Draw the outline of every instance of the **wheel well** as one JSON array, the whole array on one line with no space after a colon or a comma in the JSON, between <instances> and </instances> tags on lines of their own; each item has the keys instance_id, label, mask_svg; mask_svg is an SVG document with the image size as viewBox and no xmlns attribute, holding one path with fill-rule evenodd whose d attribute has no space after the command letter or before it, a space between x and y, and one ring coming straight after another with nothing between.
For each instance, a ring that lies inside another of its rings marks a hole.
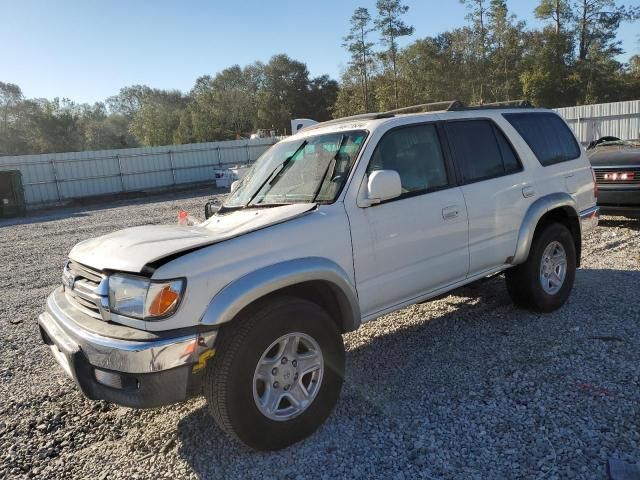
<instances>
[{"instance_id":1,"label":"wheel well","mask_svg":"<svg viewBox=\"0 0 640 480\"><path fill-rule=\"evenodd\" d=\"M571 232L576 250L576 266L579 267L581 258L581 231L578 217L575 211L570 207L559 207L549 211L542 216L537 225L534 233L534 237L548 225L552 223L560 223L566 226Z\"/></svg>"},{"instance_id":2,"label":"wheel well","mask_svg":"<svg viewBox=\"0 0 640 480\"><path fill-rule=\"evenodd\" d=\"M246 307L267 301L276 296L285 295L298 297L314 303L325 310L333 320L341 334L354 330L357 326L352 318L351 312L351 308L348 301L335 285L330 282L322 280L313 280L292 285L273 291L258 299Z\"/></svg>"}]
</instances>

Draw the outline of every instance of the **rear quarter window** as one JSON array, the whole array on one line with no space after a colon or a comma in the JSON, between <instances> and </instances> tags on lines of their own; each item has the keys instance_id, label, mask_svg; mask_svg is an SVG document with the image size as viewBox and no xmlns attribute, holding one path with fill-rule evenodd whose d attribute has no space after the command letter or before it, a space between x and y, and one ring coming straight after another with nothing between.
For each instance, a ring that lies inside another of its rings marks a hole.
<instances>
[{"instance_id":1,"label":"rear quarter window","mask_svg":"<svg viewBox=\"0 0 640 480\"><path fill-rule=\"evenodd\" d=\"M511 113L502 115L512 125L525 141L534 153L541 165L548 166L578 158L581 154L580 148L573 134L566 124L558 115L551 113Z\"/></svg>"}]
</instances>

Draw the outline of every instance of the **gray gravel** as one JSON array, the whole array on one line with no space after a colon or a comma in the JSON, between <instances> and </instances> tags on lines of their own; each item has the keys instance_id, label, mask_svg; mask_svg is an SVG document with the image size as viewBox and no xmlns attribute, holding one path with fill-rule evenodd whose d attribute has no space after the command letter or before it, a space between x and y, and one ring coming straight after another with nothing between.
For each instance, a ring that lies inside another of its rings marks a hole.
<instances>
[{"instance_id":1,"label":"gray gravel","mask_svg":"<svg viewBox=\"0 0 640 480\"><path fill-rule=\"evenodd\" d=\"M65 256L77 241L127 226L175 221L178 207L199 214L210 192L200 192L116 203L101 207L68 209L18 220L0 222L0 291L3 297L0 303L0 478L368 478L605 478L608 458L640 462L640 222L609 217L586 240L583 262L570 300L559 312L539 316L513 308L500 276L458 290L449 296L388 315L345 337L348 350L346 384L337 410L312 438L278 453L256 453L224 437L211 420L202 399L162 409L139 411L85 399L64 375L40 341L35 321L50 291L58 285Z\"/></svg>"}]
</instances>

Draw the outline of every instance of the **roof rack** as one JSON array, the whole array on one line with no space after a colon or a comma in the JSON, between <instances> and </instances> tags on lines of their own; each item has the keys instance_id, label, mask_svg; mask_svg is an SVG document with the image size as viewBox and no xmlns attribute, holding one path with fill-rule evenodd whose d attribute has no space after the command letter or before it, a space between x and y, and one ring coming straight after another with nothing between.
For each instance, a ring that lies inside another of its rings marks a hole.
<instances>
[{"instance_id":1,"label":"roof rack","mask_svg":"<svg viewBox=\"0 0 640 480\"><path fill-rule=\"evenodd\" d=\"M365 120L373 120L393 117L397 114L408 113L421 113L436 110L432 107L445 106L444 111L460 111L489 109L506 108L532 108L533 106L528 100L522 99L517 100L512 100L474 105L469 106L459 100L442 101L415 105L382 112L367 113L344 117L322 122L306 127L301 130L308 131L326 126L350 121Z\"/></svg>"},{"instance_id":2,"label":"roof rack","mask_svg":"<svg viewBox=\"0 0 640 480\"><path fill-rule=\"evenodd\" d=\"M477 110L487 109L504 108L506 107L511 108L532 108L534 107L528 100L524 99L520 99L516 100L512 100L496 102L487 103L476 105L472 105L468 106L461 102L455 102L457 103L446 110L450 111L454 111Z\"/></svg>"},{"instance_id":3,"label":"roof rack","mask_svg":"<svg viewBox=\"0 0 640 480\"><path fill-rule=\"evenodd\" d=\"M461 101L455 100L449 100L447 101L443 101L421 104L400 108L383 112L382 115L390 115L394 114L411 112L415 110L421 110L423 111L432 107L442 106L446 105L448 107L444 110L448 110L452 107L458 104L463 105Z\"/></svg>"}]
</instances>

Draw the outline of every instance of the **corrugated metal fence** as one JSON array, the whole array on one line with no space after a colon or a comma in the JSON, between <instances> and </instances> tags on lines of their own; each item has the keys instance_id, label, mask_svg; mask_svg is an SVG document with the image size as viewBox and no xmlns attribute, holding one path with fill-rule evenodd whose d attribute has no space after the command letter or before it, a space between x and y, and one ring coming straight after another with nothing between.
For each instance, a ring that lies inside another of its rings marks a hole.
<instances>
[{"instance_id":1,"label":"corrugated metal fence","mask_svg":"<svg viewBox=\"0 0 640 480\"><path fill-rule=\"evenodd\" d=\"M0 157L0 170L21 170L27 207L34 207L62 202L76 198L173 187L201 182L213 182L216 169L253 162L273 144L277 142L278 138L259 139L126 149Z\"/></svg>"},{"instance_id":2,"label":"corrugated metal fence","mask_svg":"<svg viewBox=\"0 0 640 480\"><path fill-rule=\"evenodd\" d=\"M635 140L640 139L640 100L569 107L555 109L559 114L563 116L581 143L586 144L603 136L614 136L626 140Z\"/></svg>"}]
</instances>

